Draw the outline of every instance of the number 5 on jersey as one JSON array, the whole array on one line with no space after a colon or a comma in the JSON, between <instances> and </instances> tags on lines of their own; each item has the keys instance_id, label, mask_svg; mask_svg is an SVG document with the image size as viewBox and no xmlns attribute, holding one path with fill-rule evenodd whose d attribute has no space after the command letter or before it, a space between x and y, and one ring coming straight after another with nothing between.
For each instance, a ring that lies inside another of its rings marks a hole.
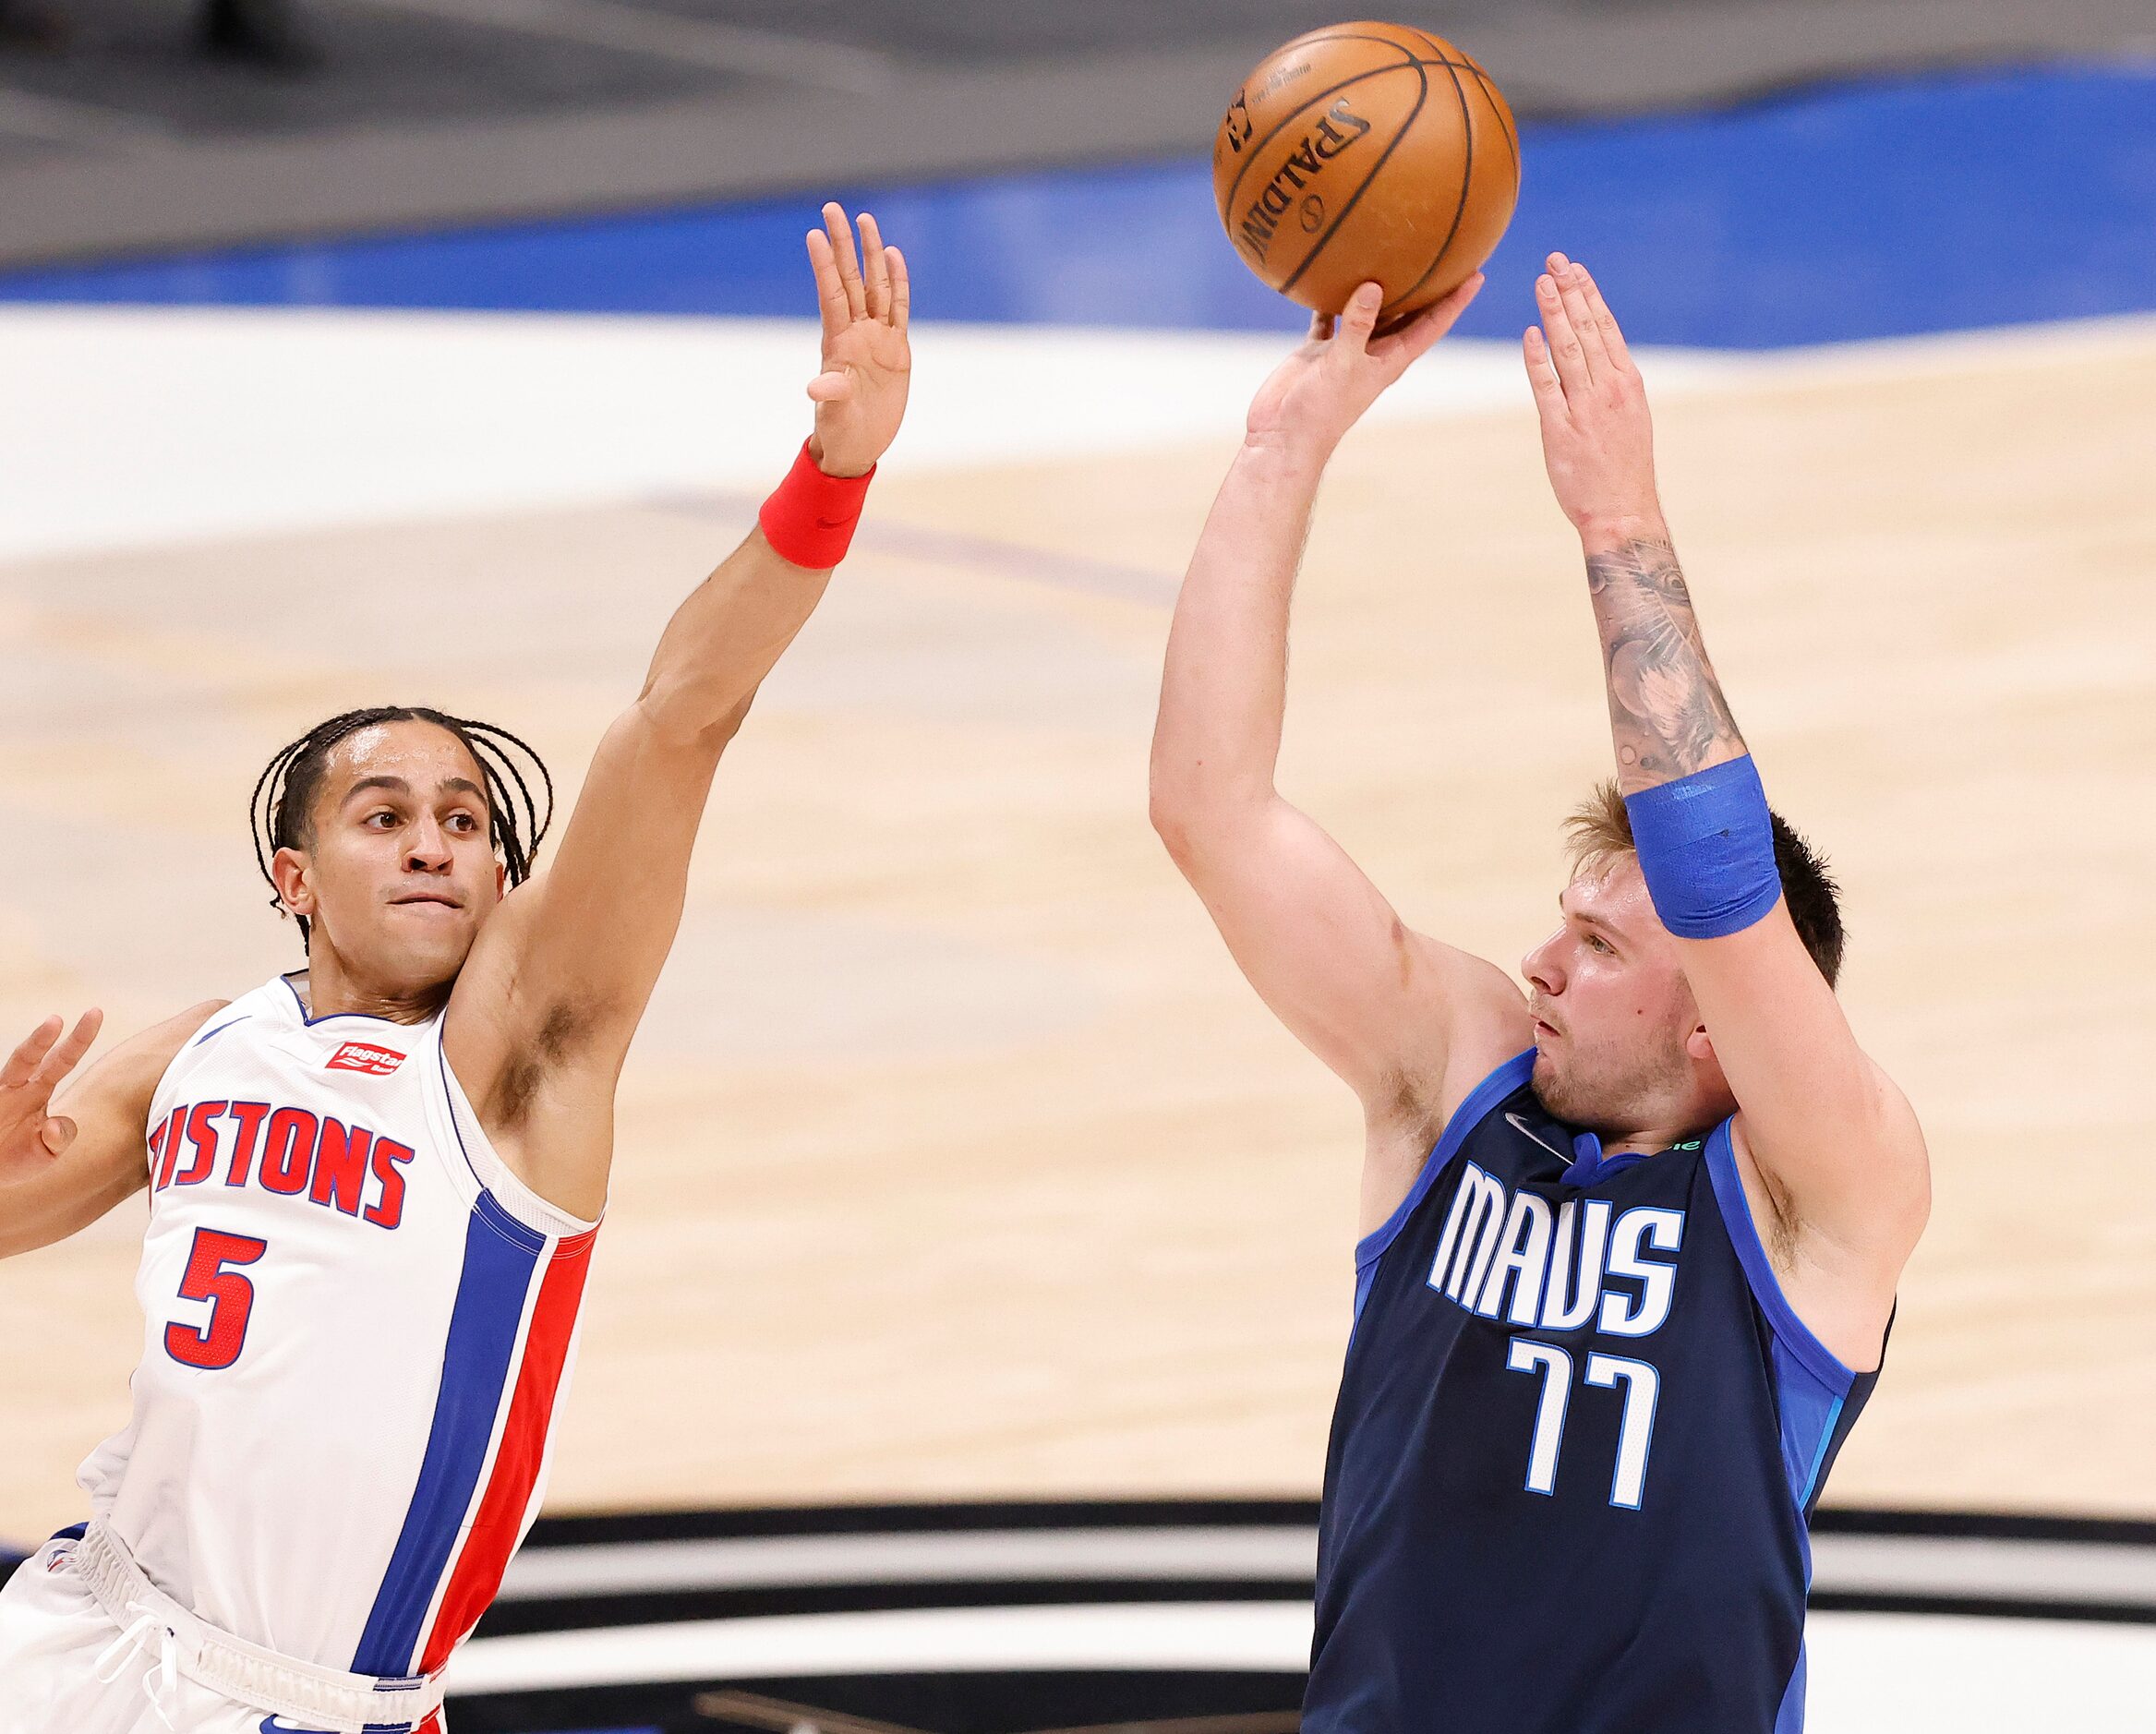
<instances>
[{"instance_id":1,"label":"number 5 on jersey","mask_svg":"<svg viewBox=\"0 0 2156 1734\"><path fill-rule=\"evenodd\" d=\"M173 1359L201 1371L231 1367L244 1347L254 1295L252 1282L229 1267L252 1265L265 1254L267 1243L261 1239L199 1227L178 1290L181 1299L211 1302L210 1316L201 1327L168 1322L164 1333L164 1346Z\"/></svg>"}]
</instances>

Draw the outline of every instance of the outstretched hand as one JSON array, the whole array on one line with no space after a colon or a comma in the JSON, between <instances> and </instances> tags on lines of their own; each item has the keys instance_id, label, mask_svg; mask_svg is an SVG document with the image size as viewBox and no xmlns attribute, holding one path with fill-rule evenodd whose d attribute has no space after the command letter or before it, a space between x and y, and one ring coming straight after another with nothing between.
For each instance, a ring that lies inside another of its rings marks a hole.
<instances>
[{"instance_id":1,"label":"outstretched hand","mask_svg":"<svg viewBox=\"0 0 2156 1734\"><path fill-rule=\"evenodd\" d=\"M12 1184L42 1172L71 1145L78 1130L74 1120L49 1113L53 1092L84 1056L102 1027L102 1010L85 1012L70 1032L60 1017L50 1017L18 1045L0 1071L0 1185Z\"/></svg>"},{"instance_id":2,"label":"outstretched hand","mask_svg":"<svg viewBox=\"0 0 2156 1734\"><path fill-rule=\"evenodd\" d=\"M1618 324L1587 269L1560 253L1551 253L1536 286L1541 328L1529 328L1524 338L1524 363L1537 407L1547 469L1560 508L1582 533L1632 534L1659 523L1661 514L1654 471L1652 426L1644 388Z\"/></svg>"},{"instance_id":3,"label":"outstretched hand","mask_svg":"<svg viewBox=\"0 0 2156 1734\"><path fill-rule=\"evenodd\" d=\"M864 211L859 218L860 255L843 209L834 201L823 207L824 229L808 232L807 244L817 289L822 322L822 366L807 391L816 408L810 456L825 474L841 476L861 476L875 464L895 438L904 415L909 381L909 286L905 259L897 247L883 245L874 218Z\"/></svg>"},{"instance_id":4,"label":"outstretched hand","mask_svg":"<svg viewBox=\"0 0 2156 1734\"><path fill-rule=\"evenodd\" d=\"M1399 331L1379 338L1372 336L1383 296L1379 284L1361 284L1339 318L1314 315L1309 338L1273 371L1252 403L1246 427L1251 441L1302 444L1324 457L1377 398L1451 329L1480 287L1484 279L1477 273Z\"/></svg>"}]
</instances>

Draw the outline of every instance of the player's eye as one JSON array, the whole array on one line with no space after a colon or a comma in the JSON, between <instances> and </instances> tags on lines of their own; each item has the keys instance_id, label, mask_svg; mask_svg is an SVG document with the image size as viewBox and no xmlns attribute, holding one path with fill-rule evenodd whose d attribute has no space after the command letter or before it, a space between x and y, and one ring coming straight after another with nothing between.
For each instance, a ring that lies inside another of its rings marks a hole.
<instances>
[{"instance_id":1,"label":"player's eye","mask_svg":"<svg viewBox=\"0 0 2156 1734\"><path fill-rule=\"evenodd\" d=\"M392 810L382 809L368 814L362 825L383 830L395 828L398 822L397 816Z\"/></svg>"},{"instance_id":2,"label":"player's eye","mask_svg":"<svg viewBox=\"0 0 2156 1734\"><path fill-rule=\"evenodd\" d=\"M1613 948L1597 934L1590 933L1586 935L1586 944L1593 949L1605 955L1614 955Z\"/></svg>"}]
</instances>

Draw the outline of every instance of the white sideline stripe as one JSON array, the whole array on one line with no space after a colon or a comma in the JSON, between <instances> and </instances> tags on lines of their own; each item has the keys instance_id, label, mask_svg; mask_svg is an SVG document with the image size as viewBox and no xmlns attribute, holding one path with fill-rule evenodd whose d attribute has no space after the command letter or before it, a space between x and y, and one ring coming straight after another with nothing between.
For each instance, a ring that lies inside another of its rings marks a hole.
<instances>
[{"instance_id":1,"label":"white sideline stripe","mask_svg":"<svg viewBox=\"0 0 2156 1734\"><path fill-rule=\"evenodd\" d=\"M1318 1534L1308 1525L1235 1525L775 1536L586 1545L527 1549L513 1559L500 1595L507 1601L596 1595L740 1589L805 1584L1045 1580L1286 1581L1314 1578ZM1813 1535L1814 1588L1823 1592L2115 1603L2156 1608L2156 1547L2010 1538L1826 1535Z\"/></svg>"},{"instance_id":2,"label":"white sideline stripe","mask_svg":"<svg viewBox=\"0 0 2156 1734\"><path fill-rule=\"evenodd\" d=\"M1144 1669L1297 1673L1307 1665L1312 1615L1304 1603L1256 1602L944 1609L760 1618L481 1639L467 1644L450 1664L451 1692L469 1694L642 1683L879 1673ZM1809 1621L1811 1724L1839 1734L2023 1734L2030 1729L2143 1727L2145 1680L2156 1668L2156 1627L2107 1627L2061 1621L1867 1614L1821 1614Z\"/></svg>"},{"instance_id":3,"label":"white sideline stripe","mask_svg":"<svg viewBox=\"0 0 2156 1734\"><path fill-rule=\"evenodd\" d=\"M1298 1602L1060 1605L1033 1608L945 1608L763 1617L548 1632L473 1641L451 1665L452 1691L476 1693L708 1679L746 1679L834 1673L980 1672L1009 1669L1301 1671L1307 1664L1314 1619L1308 1604Z\"/></svg>"},{"instance_id":4,"label":"white sideline stripe","mask_svg":"<svg viewBox=\"0 0 2156 1734\"><path fill-rule=\"evenodd\" d=\"M1814 1589L1827 1592L1969 1596L2021 1600L2124 1603L2156 1608L2156 1547L2102 1543L2055 1542L2013 1538L1844 1535L1814 1535Z\"/></svg>"},{"instance_id":5,"label":"white sideline stripe","mask_svg":"<svg viewBox=\"0 0 2156 1734\"><path fill-rule=\"evenodd\" d=\"M805 384L817 369L817 324L804 320L375 311L9 306L0 317L0 561L499 512L545 511L711 489L765 490L785 473L811 423ZM1223 464L1258 385L1293 344L1281 335L916 323L913 385L906 427L886 465L893 476L984 464L1049 463L1199 440L1221 440ZM1532 403L1512 343L1460 341L1427 357L1379 402L1374 423L1515 409L1531 442ZM1729 360L1677 353L1645 360L1659 391L1721 375ZM812 304L804 253L801 298Z\"/></svg>"},{"instance_id":6,"label":"white sideline stripe","mask_svg":"<svg viewBox=\"0 0 2156 1734\"><path fill-rule=\"evenodd\" d=\"M840 1583L1120 1580L1307 1581L1316 1573L1317 1531L1302 1524L952 1532L926 1534L776 1536L587 1545L524 1549L512 1563L499 1599L518 1600L591 1595Z\"/></svg>"},{"instance_id":7,"label":"white sideline stripe","mask_svg":"<svg viewBox=\"0 0 2156 1734\"><path fill-rule=\"evenodd\" d=\"M577 507L702 490L762 490L785 472L809 423L804 386L817 366L815 321L297 308L134 307L0 306L0 561L230 537L300 534L377 523ZM906 427L887 464L893 475L1150 451L1190 440L1220 441L1223 464L1257 385L1292 345L1284 334L916 323L914 387ZM2042 368L2060 356L2138 355L2156 342L2156 317L2139 317L1760 355L1636 350L1658 403L1680 394L1905 378L1978 366ZM1372 427L1505 411L1532 445L1532 404L1513 343L1463 339L1443 343L1385 394L1367 418Z\"/></svg>"}]
</instances>

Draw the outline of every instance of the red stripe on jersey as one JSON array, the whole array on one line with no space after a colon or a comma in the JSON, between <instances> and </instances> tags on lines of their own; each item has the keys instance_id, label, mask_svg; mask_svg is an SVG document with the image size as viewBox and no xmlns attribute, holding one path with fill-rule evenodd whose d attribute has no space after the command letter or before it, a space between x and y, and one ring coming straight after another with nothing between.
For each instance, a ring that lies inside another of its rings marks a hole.
<instances>
[{"instance_id":1,"label":"red stripe on jersey","mask_svg":"<svg viewBox=\"0 0 2156 1734\"><path fill-rule=\"evenodd\" d=\"M544 1458L553 1404L564 1367L596 1229L560 1241L550 1259L532 1317L508 1416L490 1475L423 1651L420 1670L431 1674L442 1668L457 1643L471 1631L494 1598L517 1542Z\"/></svg>"}]
</instances>

